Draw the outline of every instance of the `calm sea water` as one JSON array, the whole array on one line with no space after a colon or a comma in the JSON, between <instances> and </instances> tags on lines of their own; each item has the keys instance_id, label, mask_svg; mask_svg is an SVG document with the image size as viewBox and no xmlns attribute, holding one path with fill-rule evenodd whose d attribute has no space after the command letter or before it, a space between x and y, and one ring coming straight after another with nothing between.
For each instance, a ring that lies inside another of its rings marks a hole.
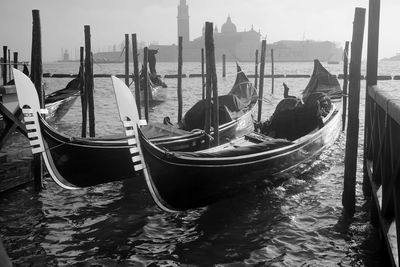
<instances>
[{"instance_id":1,"label":"calm sea water","mask_svg":"<svg viewBox=\"0 0 400 267\"><path fill-rule=\"evenodd\" d=\"M357 201L356 213L352 220L343 216L341 200L344 166L345 135L341 134L336 142L319 156L286 175L286 179L273 184L266 181L246 188L237 195L204 208L176 214L165 213L155 206L143 182L139 180L128 180L75 191L61 189L47 177L45 181L46 189L36 194L30 186L0 196L0 236L15 266L178 266L182 265L201 266L379 266L381 262L379 243L376 239L376 232L368 222L368 204L362 195L362 154L359 155L356 193ZM122 132L110 79L95 79L96 134L100 136ZM287 83L293 95L300 94L309 79L275 79L275 93L271 94L271 80L266 78L264 87L265 95L263 114L267 118L283 95L282 81ZM150 121L162 121L163 116L169 116L175 122L177 117L176 79L165 79L168 86L168 101L151 108ZM72 135L80 135L80 101L78 100L65 117L54 125L59 131ZM184 78L183 83L184 111L201 98L201 78ZM275 63L275 74L312 74L313 62L305 63ZM217 65L219 92L226 93L233 84L236 70L234 63L227 63L227 78L221 78L222 64ZM45 64L43 71L53 73L76 73L78 66L73 63ZM380 62L379 74L400 75L400 63ZM123 73L123 64L94 65L94 73ZM177 65L173 63L158 63L157 68L160 75L177 73ZM62 88L70 79L45 79L50 91ZM200 73L200 65L196 63L184 63L183 74ZM324 65L332 74L340 74L343 65ZM242 67L246 73L254 73L254 64L243 62ZM400 81L385 81L378 84L383 87L400 86ZM363 102L365 83L361 82L361 98ZM266 65L266 73L270 74L270 64ZM362 132L360 132L360 149L362 146ZM362 106L360 118L364 116Z\"/></svg>"}]
</instances>

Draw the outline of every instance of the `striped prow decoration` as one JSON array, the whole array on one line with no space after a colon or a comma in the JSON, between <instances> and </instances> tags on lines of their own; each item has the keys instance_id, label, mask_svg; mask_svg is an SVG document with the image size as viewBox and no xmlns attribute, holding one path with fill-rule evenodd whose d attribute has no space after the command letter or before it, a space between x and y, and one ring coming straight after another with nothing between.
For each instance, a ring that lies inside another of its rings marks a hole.
<instances>
[{"instance_id":1,"label":"striped prow decoration","mask_svg":"<svg viewBox=\"0 0 400 267\"><path fill-rule=\"evenodd\" d=\"M42 137L39 133L39 129L38 120L34 113L32 109L28 107L25 107L21 109L24 116L24 123L27 130L27 135L30 143L31 149L33 154L44 152ZM40 109L40 113L44 114L48 113L47 109Z\"/></svg>"},{"instance_id":2,"label":"striped prow decoration","mask_svg":"<svg viewBox=\"0 0 400 267\"><path fill-rule=\"evenodd\" d=\"M144 169L143 160L141 156L139 151L137 137L135 136L135 132L134 127L136 127L135 123L131 120L127 119L128 120L123 120L123 125L125 129L126 137L130 137L127 141L129 146L131 146L130 149L129 148L132 158L131 157L132 161L133 162L135 171L138 171ZM146 120L139 120L138 126L139 125L140 126L147 125L147 124Z\"/></svg>"}]
</instances>

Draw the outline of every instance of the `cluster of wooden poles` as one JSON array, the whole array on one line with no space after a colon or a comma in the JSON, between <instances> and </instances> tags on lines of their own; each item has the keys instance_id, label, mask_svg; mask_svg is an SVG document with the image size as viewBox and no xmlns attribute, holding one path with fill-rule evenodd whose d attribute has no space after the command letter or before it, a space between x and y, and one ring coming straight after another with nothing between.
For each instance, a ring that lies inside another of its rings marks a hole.
<instances>
[{"instance_id":1,"label":"cluster of wooden poles","mask_svg":"<svg viewBox=\"0 0 400 267\"><path fill-rule=\"evenodd\" d=\"M214 130L214 135L215 145L217 145L219 139L218 122L219 124L218 112L211 112L211 110L218 110L218 90L216 69L215 62L215 52L213 36L213 23L206 21L205 28L205 49L201 49L201 60L202 94L202 99L206 99L205 129L205 133L210 134L212 126ZM129 62L130 55L129 54L129 34L125 34L125 73L124 78L127 86L131 85L130 78L131 76L135 85L135 96L139 115L141 118L140 90L144 90L144 115L146 120L149 121L149 86L140 87L141 85L139 74L137 40L136 34L131 34L132 44L132 48L133 66L134 72L132 76L130 75ZM181 35L178 39L178 62L177 87L178 109L178 121L182 121L182 109L183 105L182 94L182 69L183 61L182 52L183 48ZM266 50L266 40L262 40L262 46L260 70L260 74L258 76L258 59L256 61L256 67L255 84L257 84L257 78L260 78L258 106L259 104L258 120L261 120L263 86ZM143 53L143 69L147 71L148 61L148 48L144 46ZM148 84L150 80L146 71L143 74L144 84ZM225 67L225 54L223 57L223 78L226 74ZM215 125L210 125L212 120ZM255 54L258 56L258 49ZM211 120L211 115L214 118Z\"/></svg>"},{"instance_id":2,"label":"cluster of wooden poles","mask_svg":"<svg viewBox=\"0 0 400 267\"><path fill-rule=\"evenodd\" d=\"M39 10L32 10L33 23L32 28L32 39L31 62L30 61L31 68L30 73L31 79L34 84L38 94L41 108L44 108L44 93L42 85L42 58L40 17ZM17 129L27 137L27 131L21 122L22 116L22 112L18 109L15 113L11 113L0 104L3 117L7 122L7 123L1 134L1 139L3 140L7 139L11 131ZM15 68L18 68L18 65L24 64L27 62L18 62L18 53L14 52L13 64L11 64L10 52L7 46L3 46L3 59L1 60L3 83L5 86L11 78L11 65ZM35 188L39 191L42 187L42 182L43 164L39 154L34 154L32 163Z\"/></svg>"},{"instance_id":3,"label":"cluster of wooden poles","mask_svg":"<svg viewBox=\"0 0 400 267\"><path fill-rule=\"evenodd\" d=\"M13 52L13 60L11 60L11 52L9 48L8 50L8 46L3 46L3 57L0 58L1 73L3 85L7 84L11 79L12 67L17 69L19 65L22 65L28 63L26 62L19 62L18 59L18 52Z\"/></svg>"}]
</instances>

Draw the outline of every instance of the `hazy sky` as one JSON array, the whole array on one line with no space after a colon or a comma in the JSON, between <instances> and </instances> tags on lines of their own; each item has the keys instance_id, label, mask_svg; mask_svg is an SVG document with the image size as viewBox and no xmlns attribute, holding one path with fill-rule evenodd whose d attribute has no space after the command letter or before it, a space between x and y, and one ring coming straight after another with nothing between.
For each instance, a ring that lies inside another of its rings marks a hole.
<instances>
[{"instance_id":1,"label":"hazy sky","mask_svg":"<svg viewBox=\"0 0 400 267\"><path fill-rule=\"evenodd\" d=\"M177 43L177 6L180 0L70 0L66 1L56 0L0 0L0 46L8 45L12 52L18 51L23 59L30 60L32 15L31 9L39 9L41 18L43 61L51 61L61 59L61 48L70 50L70 55L75 58L75 48L84 45L84 25L91 25L92 39L92 47L95 52L99 50L106 50L114 44L120 44L124 39L124 33L136 33L139 41L154 42L161 44L168 44ZM253 24L255 30L260 30L263 36L267 36L267 43L283 40L298 40L309 39L323 41L327 40L336 42L342 46L346 40L351 40L355 7L368 7L368 0L208 0L186 0L189 6L190 26L190 39L196 38L201 35L202 28L205 21L211 21L220 29L229 14L238 31L249 30ZM379 57L390 57L400 52L400 0L381 0L380 44ZM366 31L367 29L368 13L367 9L366 18Z\"/></svg>"}]
</instances>

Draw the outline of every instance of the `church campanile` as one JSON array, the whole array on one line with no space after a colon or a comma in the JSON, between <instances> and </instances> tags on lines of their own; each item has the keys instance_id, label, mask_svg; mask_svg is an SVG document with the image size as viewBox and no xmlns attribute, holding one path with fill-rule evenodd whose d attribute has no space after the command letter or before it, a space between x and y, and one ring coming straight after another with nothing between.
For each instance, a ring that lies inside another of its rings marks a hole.
<instances>
[{"instance_id":1,"label":"church campanile","mask_svg":"<svg viewBox=\"0 0 400 267\"><path fill-rule=\"evenodd\" d=\"M181 36L182 36L183 42L189 42L189 18L188 5L186 4L186 0L180 0L180 3L178 7L178 14L177 18L178 30L178 37Z\"/></svg>"}]
</instances>

